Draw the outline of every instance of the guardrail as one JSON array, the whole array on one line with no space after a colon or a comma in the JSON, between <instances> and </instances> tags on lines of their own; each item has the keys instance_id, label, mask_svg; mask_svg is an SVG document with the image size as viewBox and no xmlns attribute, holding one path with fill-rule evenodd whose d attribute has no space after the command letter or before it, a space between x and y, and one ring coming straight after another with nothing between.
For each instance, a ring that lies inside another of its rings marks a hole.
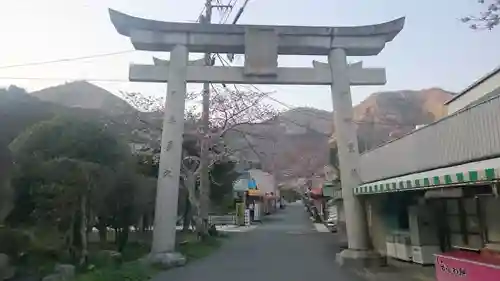
<instances>
[{"instance_id":1,"label":"guardrail","mask_svg":"<svg viewBox=\"0 0 500 281\"><path fill-rule=\"evenodd\" d=\"M219 216L209 216L208 218L209 224L214 225L236 225L237 223L237 217L234 215L221 215Z\"/></svg>"}]
</instances>

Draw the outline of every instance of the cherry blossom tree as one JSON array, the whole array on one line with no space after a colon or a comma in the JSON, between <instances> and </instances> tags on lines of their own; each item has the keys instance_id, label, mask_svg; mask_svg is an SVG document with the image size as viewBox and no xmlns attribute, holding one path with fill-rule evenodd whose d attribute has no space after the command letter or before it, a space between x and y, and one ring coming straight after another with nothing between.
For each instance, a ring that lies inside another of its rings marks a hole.
<instances>
[{"instance_id":1,"label":"cherry blossom tree","mask_svg":"<svg viewBox=\"0 0 500 281\"><path fill-rule=\"evenodd\" d=\"M467 23L471 29L478 30L491 30L500 24L500 0L476 0L477 2L486 8L476 16L473 15L461 18L462 22Z\"/></svg>"},{"instance_id":2,"label":"cherry blossom tree","mask_svg":"<svg viewBox=\"0 0 500 281\"><path fill-rule=\"evenodd\" d=\"M241 132L238 127L254 125L273 118L277 115L277 111L270 105L261 101L270 93L251 91L241 91L237 88L224 86L218 87L213 86L211 92L209 122L209 130L205 134L201 127L201 95L197 93L190 93L186 96L185 129L184 138L194 143L198 150L205 144L210 150L208 162L200 160L200 153L194 153L184 150L181 168L181 185L187 188L197 231L204 237L208 231L208 218L210 187L198 187L203 162L207 164L206 168L210 170L214 165L223 161L233 161L235 152L226 145L225 138L226 134L231 131ZM164 111L164 98L146 96L139 93L122 93L122 97L133 106L143 111L160 112ZM211 175L211 183L218 184ZM161 130L158 123L156 129Z\"/></svg>"}]
</instances>

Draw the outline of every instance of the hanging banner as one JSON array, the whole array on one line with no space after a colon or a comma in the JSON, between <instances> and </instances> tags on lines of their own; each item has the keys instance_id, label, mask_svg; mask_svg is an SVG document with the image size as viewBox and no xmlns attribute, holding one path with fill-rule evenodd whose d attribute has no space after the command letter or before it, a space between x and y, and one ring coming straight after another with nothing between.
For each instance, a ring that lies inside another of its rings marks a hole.
<instances>
[{"instance_id":1,"label":"hanging banner","mask_svg":"<svg viewBox=\"0 0 500 281\"><path fill-rule=\"evenodd\" d=\"M255 179L251 178L248 181L248 189L257 189L257 185Z\"/></svg>"}]
</instances>

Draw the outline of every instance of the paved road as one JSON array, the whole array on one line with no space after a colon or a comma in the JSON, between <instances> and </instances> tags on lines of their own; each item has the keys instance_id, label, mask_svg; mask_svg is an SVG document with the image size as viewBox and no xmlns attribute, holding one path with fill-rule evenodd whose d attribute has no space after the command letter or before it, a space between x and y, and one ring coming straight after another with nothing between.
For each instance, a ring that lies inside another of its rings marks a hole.
<instances>
[{"instance_id":1,"label":"paved road","mask_svg":"<svg viewBox=\"0 0 500 281\"><path fill-rule=\"evenodd\" d=\"M342 281L360 281L359 277L355 276L339 268L335 262L335 255L339 250L331 233L321 233L316 231L306 214L302 205L289 205L286 210L267 218L264 223L251 232L233 234L218 251L206 258L191 263L184 267L162 272L152 280L157 281L231 281L235 280L242 281L309 281L329 280Z\"/></svg>"}]
</instances>

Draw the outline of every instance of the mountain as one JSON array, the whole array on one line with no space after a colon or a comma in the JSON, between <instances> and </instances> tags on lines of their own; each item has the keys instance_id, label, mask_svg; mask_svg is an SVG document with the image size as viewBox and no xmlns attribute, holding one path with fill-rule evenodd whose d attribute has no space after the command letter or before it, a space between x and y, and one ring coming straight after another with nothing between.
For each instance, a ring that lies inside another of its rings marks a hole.
<instances>
[{"instance_id":1,"label":"mountain","mask_svg":"<svg viewBox=\"0 0 500 281\"><path fill-rule=\"evenodd\" d=\"M79 81L48 88L28 94L24 90L14 87L0 91L0 145L7 144L28 126L42 120L46 120L58 114L66 114L80 118L86 118L107 124L133 146L139 149L146 144L150 147L158 148L162 117L162 113L145 113L137 111L125 101L102 88L84 81ZM294 177L308 177L320 170L329 162L329 141L334 131L332 112L311 108L301 107L282 112L276 118L256 125L243 125L236 131L229 132L226 137L227 144L242 158L253 162L260 162L263 169L271 171L281 171L278 175L278 180ZM401 136L414 129L416 125L427 124L445 116L444 102L452 97L452 93L436 88L417 91L408 90L374 93L354 108L354 120L357 124L358 138L361 151L372 149L386 141Z\"/></svg>"},{"instance_id":2,"label":"mountain","mask_svg":"<svg viewBox=\"0 0 500 281\"><path fill-rule=\"evenodd\" d=\"M73 107L69 107L44 100L39 99L37 93L43 93L42 96L47 97L54 97L57 96L45 90L56 88L59 95L64 96L70 96L75 84L64 84L69 86L67 92L64 87L55 87L29 94L23 89L12 86L7 89L0 89L0 146L6 146L25 129L38 122L50 119L58 115L65 115L75 118L92 120L107 126L116 134L130 143L157 143L151 139L158 138L159 134L151 136L155 132L149 133L151 127L156 125L156 120L143 120L141 113L129 106L125 108L120 98L116 97L119 105L114 107L112 103L99 108L92 107L87 109L75 103ZM117 108L121 107L129 113L118 114L113 108L118 109ZM104 95L113 95L105 91ZM97 87L94 89L102 89ZM64 93L71 93L67 95Z\"/></svg>"},{"instance_id":3,"label":"mountain","mask_svg":"<svg viewBox=\"0 0 500 281\"><path fill-rule=\"evenodd\" d=\"M31 93L31 95L42 100L73 108L96 109L110 115L121 115L137 111L125 101L106 90L86 81L77 81L47 88Z\"/></svg>"},{"instance_id":4,"label":"mountain","mask_svg":"<svg viewBox=\"0 0 500 281\"><path fill-rule=\"evenodd\" d=\"M308 177L321 170L329 161L329 152L330 146L328 142L332 135L334 140L333 113L312 108L295 108L283 113L275 120L266 124L244 129L249 135L245 141L240 143L240 147L249 140L254 147L245 151L245 157L260 160L264 169L270 170L275 169L283 171L284 180L289 176L296 177ZM446 115L446 109L444 104L453 94L438 88L431 88L418 91L408 90L374 93L354 108L354 121L357 125L359 148L361 152L374 148L387 141L401 136L415 129L417 125L429 124ZM265 135L264 140L253 135ZM275 139L274 144L268 139Z\"/></svg>"},{"instance_id":5,"label":"mountain","mask_svg":"<svg viewBox=\"0 0 500 281\"><path fill-rule=\"evenodd\" d=\"M320 132L326 134L331 135L333 129L332 125L333 121L333 117L332 112L327 111L314 108L304 107L297 107L299 108L294 108L281 113L278 117L279 122L284 129L290 134L302 134L307 132L307 130L312 131Z\"/></svg>"},{"instance_id":6,"label":"mountain","mask_svg":"<svg viewBox=\"0 0 500 281\"><path fill-rule=\"evenodd\" d=\"M23 89L12 86L7 89L0 89L0 146L6 146L21 132L26 128L39 121L52 118L58 106L50 103L43 102L36 98L31 96Z\"/></svg>"}]
</instances>

